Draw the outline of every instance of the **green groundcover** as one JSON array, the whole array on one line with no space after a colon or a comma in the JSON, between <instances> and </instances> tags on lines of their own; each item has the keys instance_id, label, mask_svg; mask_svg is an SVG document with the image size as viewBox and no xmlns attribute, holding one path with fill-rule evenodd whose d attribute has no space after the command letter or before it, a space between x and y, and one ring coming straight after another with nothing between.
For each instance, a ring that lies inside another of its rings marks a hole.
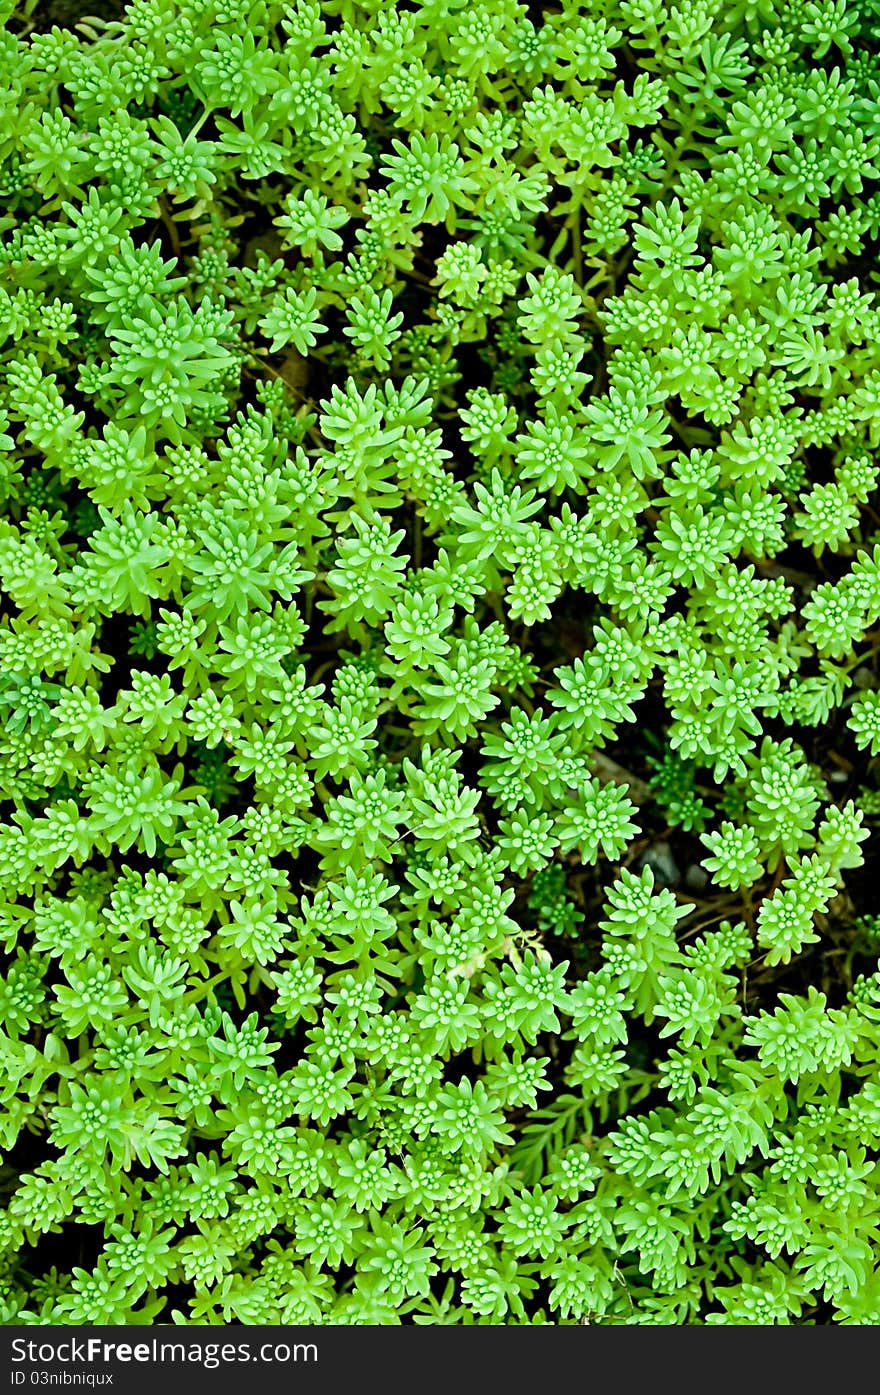
<instances>
[{"instance_id":1,"label":"green groundcover","mask_svg":"<svg viewBox=\"0 0 880 1395\"><path fill-rule=\"evenodd\" d=\"M878 852L880 721L880 4L875 0L577 0L544 8L508 0L112 0L3 3L0 48L0 1322L11 1324L868 1324L880 1322L880 906Z\"/></svg>"}]
</instances>

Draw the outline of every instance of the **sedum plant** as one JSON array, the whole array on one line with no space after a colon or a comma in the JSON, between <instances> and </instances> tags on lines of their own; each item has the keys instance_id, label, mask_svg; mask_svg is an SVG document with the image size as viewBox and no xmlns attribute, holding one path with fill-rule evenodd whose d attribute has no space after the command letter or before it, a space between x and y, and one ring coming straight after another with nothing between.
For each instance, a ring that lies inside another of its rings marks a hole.
<instances>
[{"instance_id":1,"label":"sedum plant","mask_svg":"<svg viewBox=\"0 0 880 1395\"><path fill-rule=\"evenodd\" d=\"M878 460L880 430L880 306L872 265L880 227L880 34L873 4L634 0L385 4L385 0L132 0L71 21L65 8L4 0L0 89L0 712L1 1311L4 1323L867 1324L879 1322L880 934L869 894L880 746Z\"/></svg>"}]
</instances>

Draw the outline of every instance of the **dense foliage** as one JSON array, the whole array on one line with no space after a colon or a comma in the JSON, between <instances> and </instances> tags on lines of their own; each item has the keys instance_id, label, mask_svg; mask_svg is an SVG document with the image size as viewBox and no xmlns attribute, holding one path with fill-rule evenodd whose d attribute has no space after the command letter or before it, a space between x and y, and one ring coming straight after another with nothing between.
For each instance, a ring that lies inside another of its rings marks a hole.
<instances>
[{"instance_id":1,"label":"dense foliage","mask_svg":"<svg viewBox=\"0 0 880 1395\"><path fill-rule=\"evenodd\" d=\"M0 66L0 450L0 852L3 1320L7 1323L878 1323L880 974L867 840L879 809L880 307L872 268L880 226L880 8L870 0L576 0L546 11L505 0L140 0L96 15L6 0Z\"/></svg>"}]
</instances>

